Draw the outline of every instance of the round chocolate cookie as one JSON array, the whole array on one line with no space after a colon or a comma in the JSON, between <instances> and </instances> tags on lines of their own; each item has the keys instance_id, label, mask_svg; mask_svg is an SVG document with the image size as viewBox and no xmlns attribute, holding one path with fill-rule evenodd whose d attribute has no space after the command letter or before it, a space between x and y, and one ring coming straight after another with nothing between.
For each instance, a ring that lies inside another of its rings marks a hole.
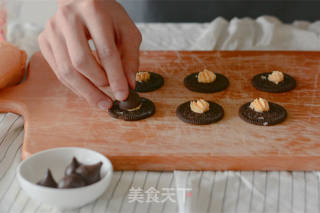
<instances>
[{"instance_id":1,"label":"round chocolate cookie","mask_svg":"<svg viewBox=\"0 0 320 213\"><path fill-rule=\"evenodd\" d=\"M277 124L285 120L287 113L286 109L280 105L270 102L269 103L269 111L265 112L257 112L249 107L250 106L250 102L241 106L239 110L239 114L240 118L249 123L257 125L265 126L269 126Z\"/></svg>"},{"instance_id":2,"label":"round chocolate cookie","mask_svg":"<svg viewBox=\"0 0 320 213\"><path fill-rule=\"evenodd\" d=\"M155 113L155 106L153 102L148 99L144 98L141 98L141 106L139 109L132 111L124 110L119 107L119 101L114 101L112 108L108 110L110 116L115 117L113 118L121 119L127 121L135 121L139 120L144 119L151 116Z\"/></svg>"},{"instance_id":3,"label":"round chocolate cookie","mask_svg":"<svg viewBox=\"0 0 320 213\"><path fill-rule=\"evenodd\" d=\"M193 73L184 78L184 83L185 87L192 91L204 93L212 93L221 91L227 88L229 84L229 82L227 78L223 75L218 73L215 73L216 77L215 81L214 81L210 83L199 83L197 77L198 73Z\"/></svg>"},{"instance_id":4,"label":"round chocolate cookie","mask_svg":"<svg viewBox=\"0 0 320 213\"><path fill-rule=\"evenodd\" d=\"M210 101L206 101L209 103L209 110L203 113L197 113L192 111L190 107L190 101L188 101L178 106L176 110L176 114L178 118L184 122L197 125L202 125L214 123L220 120L221 120L224 115L224 111L222 107L218 104Z\"/></svg>"},{"instance_id":5,"label":"round chocolate cookie","mask_svg":"<svg viewBox=\"0 0 320 213\"><path fill-rule=\"evenodd\" d=\"M268 75L272 73L270 72L266 72L257 75L253 77L252 81L252 85L257 89L262 91L274 93L279 93L288 91L294 89L296 86L296 80L291 76L287 74L283 73L284 77L284 79L283 81L276 84L268 80Z\"/></svg>"},{"instance_id":6,"label":"round chocolate cookie","mask_svg":"<svg viewBox=\"0 0 320 213\"><path fill-rule=\"evenodd\" d=\"M162 87L164 83L164 80L162 76L158 74L153 72L149 72L150 76L150 79L146 81L140 82L136 81L136 86L135 91L140 92L150 92L158 89Z\"/></svg>"}]
</instances>

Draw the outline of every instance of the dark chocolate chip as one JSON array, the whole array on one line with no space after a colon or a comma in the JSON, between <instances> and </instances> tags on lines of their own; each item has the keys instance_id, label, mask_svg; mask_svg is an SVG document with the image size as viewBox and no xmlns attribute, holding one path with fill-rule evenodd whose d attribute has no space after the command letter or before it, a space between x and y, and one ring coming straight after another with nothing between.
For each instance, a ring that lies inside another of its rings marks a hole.
<instances>
[{"instance_id":1,"label":"dark chocolate chip","mask_svg":"<svg viewBox=\"0 0 320 213\"><path fill-rule=\"evenodd\" d=\"M187 123L198 125L202 125L209 124L217 122L222 119L224 115L224 111L222 107L218 104L214 102L208 101L209 105L209 110L203 113L197 113L192 111L190 107L190 102L192 101L188 101L178 106L176 110L176 114L179 119Z\"/></svg>"},{"instance_id":2,"label":"dark chocolate chip","mask_svg":"<svg viewBox=\"0 0 320 213\"><path fill-rule=\"evenodd\" d=\"M54 188L57 188L57 183L54 179L53 177L50 169L48 169L47 172L43 178L44 179L42 179L36 184L43 186Z\"/></svg>"},{"instance_id":3,"label":"dark chocolate chip","mask_svg":"<svg viewBox=\"0 0 320 213\"><path fill-rule=\"evenodd\" d=\"M138 92L150 92L158 89L162 87L164 83L164 80L162 76L158 74L153 72L149 72L150 74L150 79L148 81L138 82L137 80L136 85L135 91L136 90Z\"/></svg>"},{"instance_id":4,"label":"dark chocolate chip","mask_svg":"<svg viewBox=\"0 0 320 213\"><path fill-rule=\"evenodd\" d=\"M137 92L136 92L132 90L130 90L129 93L128 98L124 101L120 101L119 104L119 108L123 110L128 110L133 109L137 107L141 104L141 99Z\"/></svg>"},{"instance_id":5,"label":"dark chocolate chip","mask_svg":"<svg viewBox=\"0 0 320 213\"><path fill-rule=\"evenodd\" d=\"M76 169L81 165L75 156L74 158L73 156L72 162L66 167L65 171L65 175L67 176L75 172Z\"/></svg>"},{"instance_id":6,"label":"dark chocolate chip","mask_svg":"<svg viewBox=\"0 0 320 213\"><path fill-rule=\"evenodd\" d=\"M115 101L111 109L108 110L109 115L114 118L121 119L127 121L135 121L147 118L151 116L155 113L155 106L153 102L148 99L144 98L141 98L141 107L138 109L133 111L129 111L121 109L120 109L119 105L119 101Z\"/></svg>"},{"instance_id":7,"label":"dark chocolate chip","mask_svg":"<svg viewBox=\"0 0 320 213\"><path fill-rule=\"evenodd\" d=\"M276 93L286 92L291 90L295 88L296 86L296 80L291 76L287 74L283 73L284 75L284 79L283 81L276 84L268 80L268 75L272 73L273 72L267 72L256 75L252 80L252 84L256 89L267 92Z\"/></svg>"},{"instance_id":8,"label":"dark chocolate chip","mask_svg":"<svg viewBox=\"0 0 320 213\"><path fill-rule=\"evenodd\" d=\"M215 81L214 81L210 83L202 83L198 82L197 75L198 77L198 73L193 73L184 78L184 83L185 87L192 91L203 93L212 93L221 91L227 88L229 84L229 82L227 78L223 75L218 73L215 73L216 77Z\"/></svg>"},{"instance_id":9,"label":"dark chocolate chip","mask_svg":"<svg viewBox=\"0 0 320 213\"><path fill-rule=\"evenodd\" d=\"M269 103L269 111L263 112L257 112L250 108L250 102L241 106L239 110L239 114L240 118L249 123L257 125L265 126L269 126L274 125L280 123L285 120L287 116L287 112L284 107L281 106L277 104L270 102Z\"/></svg>"},{"instance_id":10,"label":"dark chocolate chip","mask_svg":"<svg viewBox=\"0 0 320 213\"><path fill-rule=\"evenodd\" d=\"M98 162L98 163L91 165L82 165L77 168L76 171L77 174L83 177L83 178L86 182L89 185L94 183L100 180L101 179L100 175L100 171L102 164L102 162Z\"/></svg>"},{"instance_id":11,"label":"dark chocolate chip","mask_svg":"<svg viewBox=\"0 0 320 213\"><path fill-rule=\"evenodd\" d=\"M66 176L59 182L58 187L59 188L75 188L82 187L87 185L86 182L83 177L77 174L74 173L67 176Z\"/></svg>"}]
</instances>

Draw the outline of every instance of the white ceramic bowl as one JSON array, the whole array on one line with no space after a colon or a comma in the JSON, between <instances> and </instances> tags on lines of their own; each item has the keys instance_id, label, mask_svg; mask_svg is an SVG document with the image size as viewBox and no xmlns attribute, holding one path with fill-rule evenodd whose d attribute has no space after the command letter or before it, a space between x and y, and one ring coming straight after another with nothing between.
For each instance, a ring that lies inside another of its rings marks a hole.
<instances>
[{"instance_id":1,"label":"white ceramic bowl","mask_svg":"<svg viewBox=\"0 0 320 213\"><path fill-rule=\"evenodd\" d=\"M20 185L27 194L32 198L43 203L63 209L68 209L77 208L87 204L95 200L102 195L107 188L111 180L113 172L113 168L111 162L103 155L97 152L88 149L72 147L66 148L57 148L44 151L35 154L21 162L17 169L17 175ZM71 161L74 156L82 163L87 164L93 164L102 161L103 163L101 170L101 180L93 184L83 187L68 189L60 189L52 188L36 185L36 184L45 174L48 168L50 168L54 177L57 182L64 176L64 171L66 167Z\"/></svg>"}]
</instances>

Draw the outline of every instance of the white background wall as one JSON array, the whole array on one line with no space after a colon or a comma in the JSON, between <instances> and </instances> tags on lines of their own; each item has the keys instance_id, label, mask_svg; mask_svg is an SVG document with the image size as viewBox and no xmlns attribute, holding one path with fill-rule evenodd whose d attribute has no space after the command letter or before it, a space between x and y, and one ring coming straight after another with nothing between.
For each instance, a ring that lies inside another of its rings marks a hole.
<instances>
[{"instance_id":1,"label":"white background wall","mask_svg":"<svg viewBox=\"0 0 320 213\"><path fill-rule=\"evenodd\" d=\"M55 13L57 6L56 0L8 0L10 5L8 6L11 11L21 20L19 21L28 22L32 22L40 25L44 25L49 18Z\"/></svg>"}]
</instances>

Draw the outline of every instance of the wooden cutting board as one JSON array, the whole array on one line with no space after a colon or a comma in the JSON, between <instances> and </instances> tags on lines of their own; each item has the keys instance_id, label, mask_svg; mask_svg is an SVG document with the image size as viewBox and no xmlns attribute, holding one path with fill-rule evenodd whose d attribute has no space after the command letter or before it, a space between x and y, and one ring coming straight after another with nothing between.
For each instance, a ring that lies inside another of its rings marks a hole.
<instances>
[{"instance_id":1,"label":"wooden cutting board","mask_svg":"<svg viewBox=\"0 0 320 213\"><path fill-rule=\"evenodd\" d=\"M41 150L57 147L77 146L89 148L100 152L109 157L117 170L311 170L320 169L320 52L235 51L191 52L141 52L141 69L160 73L165 78L165 85L155 92L140 94L154 101L157 110L154 116L145 120L136 122L127 122L113 119L105 112L89 106L60 83L52 72L40 53L36 53L30 60L28 79L20 85L4 90L0 93L0 111L5 112L15 112L23 115L25 119L25 134L23 148L23 159ZM261 97L284 106L288 112L288 118L282 124L270 127L255 126L244 122L238 116L239 106L257 97ZM215 124L204 126L196 126L183 123L175 115L176 107L181 103L196 98L203 98L217 102L224 107L225 113L224 119ZM183 85L183 78L188 74L202 70L205 68L222 73L230 79L230 85L227 90L213 94L202 94L189 91ZM254 90L250 81L255 74L279 69L293 76L297 79L297 88L290 92L279 94L271 94Z\"/></svg>"}]
</instances>

